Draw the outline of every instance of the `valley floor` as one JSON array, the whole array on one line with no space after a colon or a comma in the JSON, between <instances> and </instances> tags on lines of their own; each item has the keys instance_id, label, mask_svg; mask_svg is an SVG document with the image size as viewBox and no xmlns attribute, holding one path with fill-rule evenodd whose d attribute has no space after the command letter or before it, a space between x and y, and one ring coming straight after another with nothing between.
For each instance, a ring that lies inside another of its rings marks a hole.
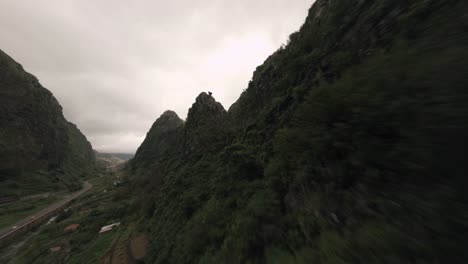
<instances>
[{"instance_id":1,"label":"valley floor","mask_svg":"<svg viewBox=\"0 0 468 264\"><path fill-rule=\"evenodd\" d=\"M17 252L10 254L10 249L6 248L0 251L0 263L63 263L82 263L83 258L92 263L134 263L145 256L148 241L143 231L139 230L137 220L126 217L127 204L131 199L128 195L128 187L117 172L108 172L106 176L90 180L91 189L73 201L66 212L60 213L55 220L39 228L33 236L23 238L22 242L9 246ZM100 232L102 227L120 222L120 225L107 232Z\"/></svg>"},{"instance_id":2,"label":"valley floor","mask_svg":"<svg viewBox=\"0 0 468 264\"><path fill-rule=\"evenodd\" d=\"M33 195L26 197L0 208L1 215L0 220L0 227L4 227L0 231L0 245L6 244L10 244L0 252L1 257L0 261L2 264L7 254L10 257L15 255L10 252L16 252L18 245L23 245L28 239L34 236L38 232L32 232L30 225L31 226L41 225L48 220L53 213L53 211L60 210L77 198L90 190L94 186L88 181L84 181L82 190L72 193L56 192L58 193L48 193ZM13 239L13 243L9 241Z\"/></svg>"},{"instance_id":3,"label":"valley floor","mask_svg":"<svg viewBox=\"0 0 468 264\"><path fill-rule=\"evenodd\" d=\"M0 218L1 227L6 227L0 230L0 239L6 234L30 222L38 217L46 214L53 210L66 204L91 189L92 185L87 181L83 183L83 188L79 191L65 195L55 195L45 194L41 196L19 201L5 207Z\"/></svg>"}]
</instances>

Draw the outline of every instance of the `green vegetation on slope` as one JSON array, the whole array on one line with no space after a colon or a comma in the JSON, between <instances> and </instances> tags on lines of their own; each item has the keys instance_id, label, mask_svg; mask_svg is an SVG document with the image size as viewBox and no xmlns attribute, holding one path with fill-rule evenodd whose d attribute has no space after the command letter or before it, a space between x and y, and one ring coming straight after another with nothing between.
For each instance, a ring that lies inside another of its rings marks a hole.
<instances>
[{"instance_id":1,"label":"green vegetation on slope","mask_svg":"<svg viewBox=\"0 0 468 264\"><path fill-rule=\"evenodd\" d=\"M14 224L19 220L29 216L39 211L44 208L48 205L58 200L58 197L54 195L46 195L46 197L41 197L35 198L16 201L16 202L0 207L0 229L8 227Z\"/></svg>"},{"instance_id":2,"label":"green vegetation on slope","mask_svg":"<svg viewBox=\"0 0 468 264\"><path fill-rule=\"evenodd\" d=\"M7 263L99 263L103 256L118 242L127 240L134 228L131 223L135 220L124 216L135 216L126 210L132 198L126 186L114 186L113 182L119 179L116 175L107 175L90 181L93 185L92 189L74 202L67 211L61 212L53 222L39 228L37 235L33 236L18 250L17 254L6 259ZM99 234L101 227L120 221L122 226L104 234ZM63 229L72 224L80 224L74 232L67 232ZM0 254L8 252L11 248L6 248ZM56 251L52 251L51 248L60 248Z\"/></svg>"},{"instance_id":3,"label":"green vegetation on slope","mask_svg":"<svg viewBox=\"0 0 468 264\"><path fill-rule=\"evenodd\" d=\"M463 263L467 258L463 236L467 234L468 213L467 198L465 192L467 167L463 162L463 151L468 145L467 75L468 45L466 17L468 5L465 1L333 1L319 0L313 6L305 23L299 32L292 34L288 45L279 50L257 69L248 88L226 114L213 99L205 105L198 97L183 126L157 138L162 145L168 137L174 143L163 155L155 156L160 149L159 145L141 145L146 152L137 153L129 168L136 182L136 192L146 189L138 205L145 218L141 220L151 234L152 248L148 263L401 263Z\"/></svg>"},{"instance_id":4,"label":"green vegetation on slope","mask_svg":"<svg viewBox=\"0 0 468 264\"><path fill-rule=\"evenodd\" d=\"M26 194L62 189L76 190L80 188L80 177L90 176L95 166L94 154L90 144L76 126L66 121L62 113L62 108L53 96L51 92L42 87L36 78L23 70L21 66L0 50L0 189L0 197L19 196Z\"/></svg>"},{"instance_id":5,"label":"green vegetation on slope","mask_svg":"<svg viewBox=\"0 0 468 264\"><path fill-rule=\"evenodd\" d=\"M99 225L120 219L124 226L115 236L122 236L135 230L149 235L151 246L145 263L465 263L468 258L465 239L468 232L467 166L462 152L468 147L468 75L468 2L459 0L378 1L362 0L316 0L301 30L291 35L289 42L258 67L248 88L227 112L211 95L203 93L197 98L184 122L169 110L156 121L128 167L128 181L116 191L89 197L77 209L93 207L80 218L76 213L59 225L61 230L66 221L83 223L83 229L69 237L72 249L69 255L71 261L88 258L95 262L104 251L116 244L118 239L96 236ZM44 263L54 256L46 249L62 239L62 234L56 235L46 230L40 236L50 236L47 246L40 246L40 237L27 245L18 260L35 259L37 263Z\"/></svg>"}]
</instances>

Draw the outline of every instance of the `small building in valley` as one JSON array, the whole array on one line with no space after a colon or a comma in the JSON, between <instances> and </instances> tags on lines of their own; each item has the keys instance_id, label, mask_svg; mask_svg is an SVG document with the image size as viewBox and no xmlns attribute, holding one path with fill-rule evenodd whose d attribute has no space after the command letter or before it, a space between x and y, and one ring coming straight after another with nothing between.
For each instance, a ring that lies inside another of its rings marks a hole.
<instances>
[{"instance_id":1,"label":"small building in valley","mask_svg":"<svg viewBox=\"0 0 468 264\"><path fill-rule=\"evenodd\" d=\"M112 230L115 226L116 227L120 225L120 222L118 222L116 223L102 227L100 231L99 230L99 234L104 233L105 233Z\"/></svg>"}]
</instances>

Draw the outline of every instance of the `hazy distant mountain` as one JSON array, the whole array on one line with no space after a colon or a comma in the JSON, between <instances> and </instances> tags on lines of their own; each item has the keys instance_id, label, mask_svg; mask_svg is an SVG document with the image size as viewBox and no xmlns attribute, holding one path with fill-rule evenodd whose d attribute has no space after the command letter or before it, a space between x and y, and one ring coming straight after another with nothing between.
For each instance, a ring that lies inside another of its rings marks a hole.
<instances>
[{"instance_id":1,"label":"hazy distant mountain","mask_svg":"<svg viewBox=\"0 0 468 264\"><path fill-rule=\"evenodd\" d=\"M120 158L126 161L127 161L133 158L134 156L134 154L128 153L107 153L109 154Z\"/></svg>"},{"instance_id":2,"label":"hazy distant mountain","mask_svg":"<svg viewBox=\"0 0 468 264\"><path fill-rule=\"evenodd\" d=\"M127 161L132 158L133 158L134 154L120 153L102 153L95 151L95 153L98 164L102 166L107 168L109 167L113 167L117 165L121 164Z\"/></svg>"},{"instance_id":3,"label":"hazy distant mountain","mask_svg":"<svg viewBox=\"0 0 468 264\"><path fill-rule=\"evenodd\" d=\"M316 0L300 30L290 36L290 42L276 52L257 68L246 90L227 112L211 95L202 93L191 107L185 124L173 111L166 112L156 121L128 167L138 187L134 190L141 202L136 203L150 233L152 246L147 263L464 263L468 257L465 242L468 229L467 167L463 151L468 148L468 52L467 1L421 1ZM137 225L145 225L141 218Z\"/></svg>"},{"instance_id":4,"label":"hazy distant mountain","mask_svg":"<svg viewBox=\"0 0 468 264\"><path fill-rule=\"evenodd\" d=\"M41 86L36 77L24 71L21 65L17 63L6 54L0 50L0 195L26 193L63 188L75 189L80 187L80 178L94 176L95 160L91 145L75 125L67 121L63 116L61 107L51 92Z\"/></svg>"}]
</instances>

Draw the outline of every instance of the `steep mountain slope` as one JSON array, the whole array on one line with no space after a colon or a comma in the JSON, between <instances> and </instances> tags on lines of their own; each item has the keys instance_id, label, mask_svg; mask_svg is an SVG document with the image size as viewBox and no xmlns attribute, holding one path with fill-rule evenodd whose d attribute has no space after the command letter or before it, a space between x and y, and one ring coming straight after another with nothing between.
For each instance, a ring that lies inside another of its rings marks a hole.
<instances>
[{"instance_id":1,"label":"steep mountain slope","mask_svg":"<svg viewBox=\"0 0 468 264\"><path fill-rule=\"evenodd\" d=\"M165 156L167 151L174 149L178 142L173 141L171 136L179 131L183 126L184 122L179 118L175 112L171 111L167 111L158 118L149 131L144 141L137 151L134 158L131 160L132 166L144 169L148 169L149 163L154 163Z\"/></svg>"},{"instance_id":2,"label":"steep mountain slope","mask_svg":"<svg viewBox=\"0 0 468 264\"><path fill-rule=\"evenodd\" d=\"M466 192L468 167L463 160L463 152L468 146L468 76L465 71L468 67L468 2L459 0L378 1L358 0L317 0L300 31L291 35L288 45L280 49L257 68L248 88L227 112L209 95L202 93L190 110L185 125L177 117L170 130L158 127L167 117L158 119L131 164L129 179L135 179L135 191L148 190L135 205L145 217L140 223L151 236L152 249L147 263L464 263L468 257L464 238L468 233L468 196Z\"/></svg>"},{"instance_id":3,"label":"steep mountain slope","mask_svg":"<svg viewBox=\"0 0 468 264\"><path fill-rule=\"evenodd\" d=\"M85 137L74 124L70 123L64 118L61 107L50 91L43 88L35 77L24 71L22 67L2 51L0 51L0 186L3 195L27 193L64 188L75 189L79 187L79 177L89 176L94 169L95 158L90 144Z\"/></svg>"},{"instance_id":4,"label":"steep mountain slope","mask_svg":"<svg viewBox=\"0 0 468 264\"><path fill-rule=\"evenodd\" d=\"M177 167L182 163L206 158L208 153L215 153L222 149L228 140L228 136L226 130L226 119L227 113L220 103L215 101L213 97L205 93L201 93L196 99L196 101L190 109L188 115L186 123L180 119L174 111L167 111L157 119L148 133L145 140L137 151L135 156L130 162L130 167L134 176L134 182L139 185L153 191L162 186L162 182L163 176L173 172L173 166ZM148 207L154 206L150 203Z\"/></svg>"}]
</instances>

